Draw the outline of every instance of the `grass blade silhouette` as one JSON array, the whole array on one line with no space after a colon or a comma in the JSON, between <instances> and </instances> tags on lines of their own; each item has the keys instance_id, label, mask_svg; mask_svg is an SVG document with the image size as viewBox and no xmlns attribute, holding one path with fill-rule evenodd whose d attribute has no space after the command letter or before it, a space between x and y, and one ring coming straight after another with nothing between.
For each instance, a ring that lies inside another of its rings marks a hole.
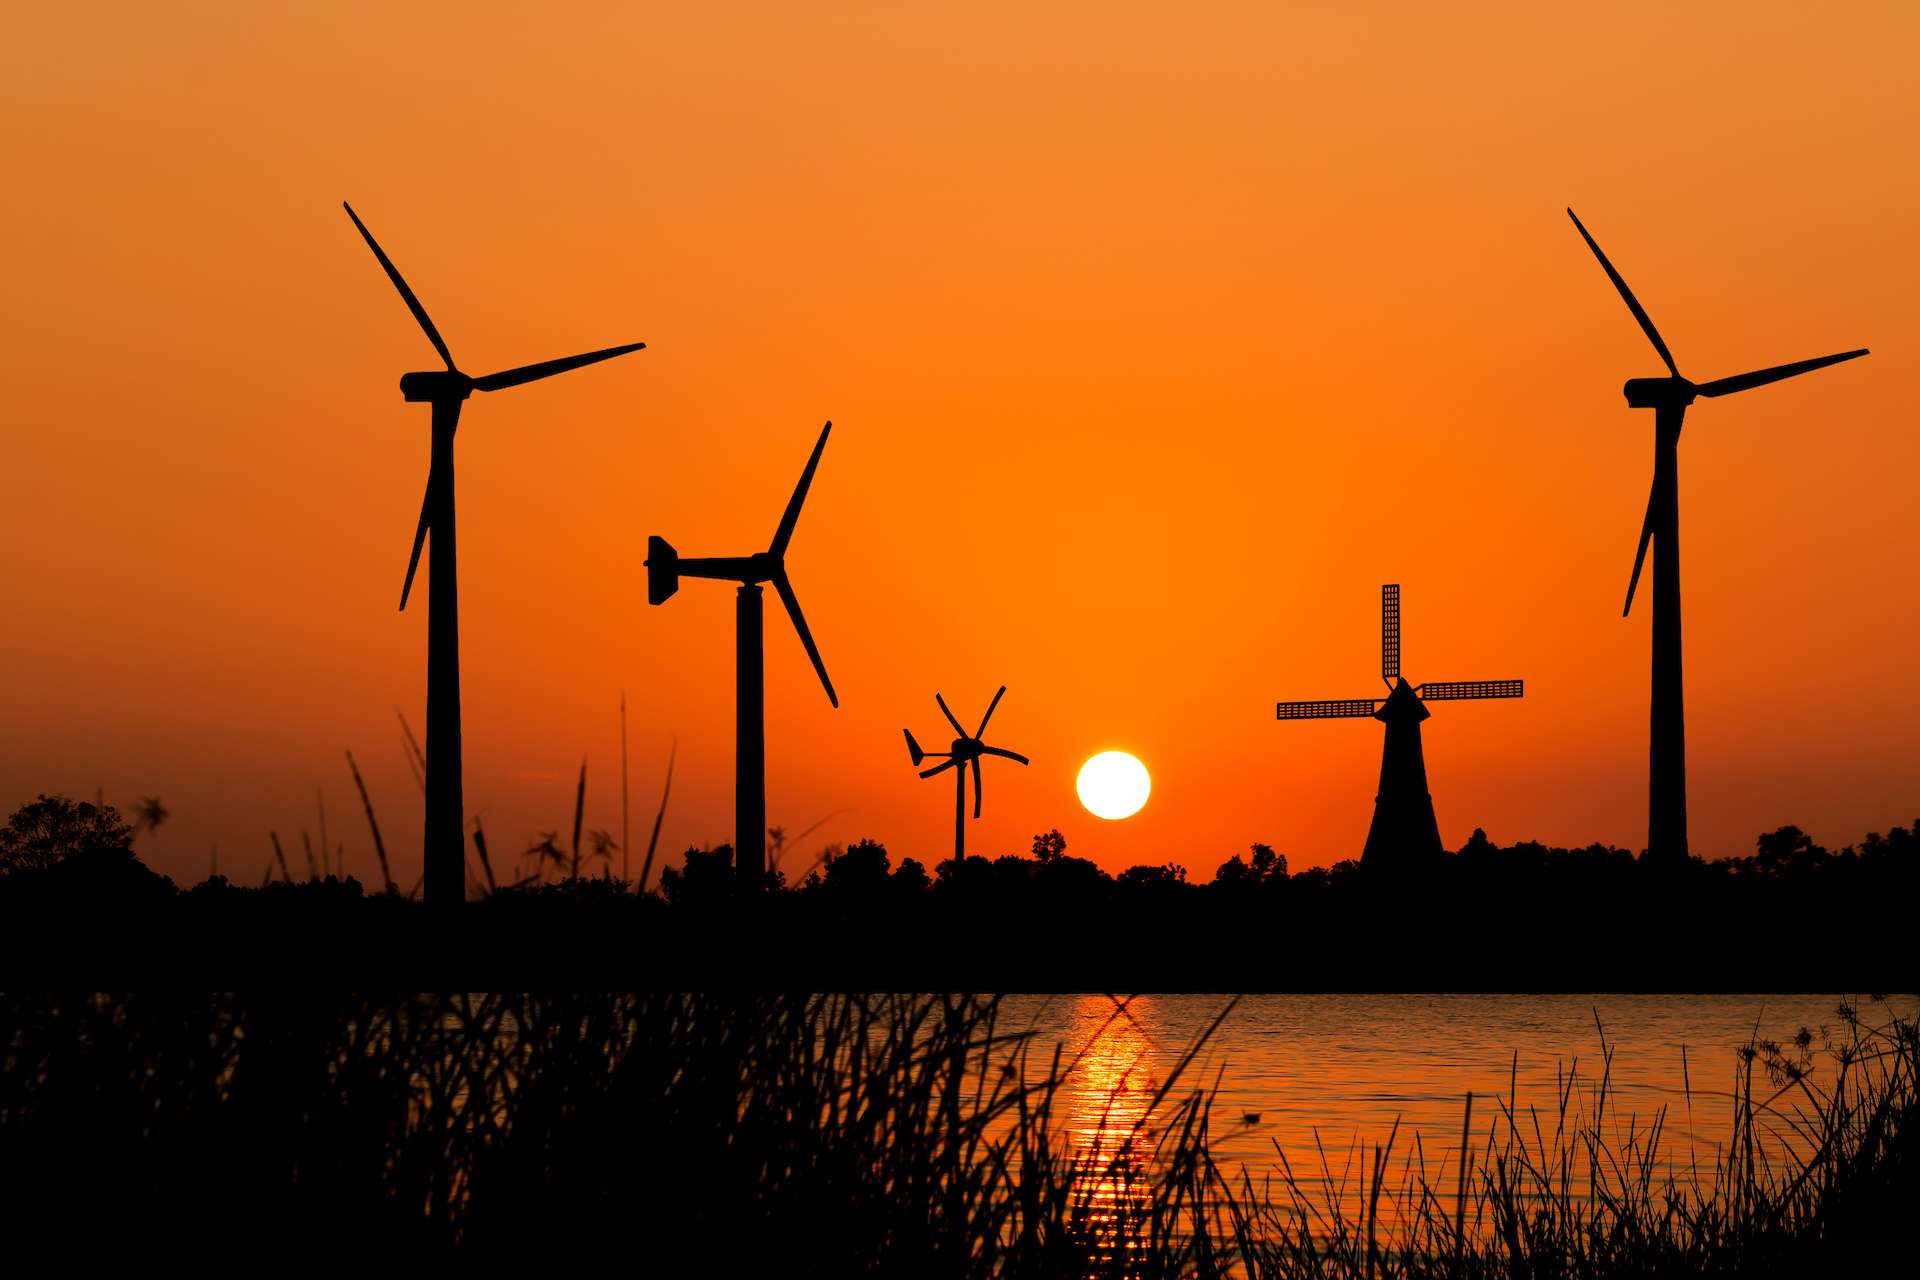
<instances>
[{"instance_id":1,"label":"grass blade silhouette","mask_svg":"<svg viewBox=\"0 0 1920 1280\"><path fill-rule=\"evenodd\" d=\"M579 871L580 843L583 817L587 762L584 757L580 768L576 796L576 805L572 830L570 861L570 877L577 879Z\"/></svg>"},{"instance_id":2,"label":"grass blade silhouette","mask_svg":"<svg viewBox=\"0 0 1920 1280\"><path fill-rule=\"evenodd\" d=\"M655 855L663 821L670 795L677 749L677 739L671 747L662 796L653 825L639 883L635 892L644 893Z\"/></svg>"},{"instance_id":3,"label":"grass blade silhouette","mask_svg":"<svg viewBox=\"0 0 1920 1280\"><path fill-rule=\"evenodd\" d=\"M368 792L352 753L349 749L345 754L368 821L380 868L385 891L393 892L397 889L392 879L387 855Z\"/></svg>"}]
</instances>

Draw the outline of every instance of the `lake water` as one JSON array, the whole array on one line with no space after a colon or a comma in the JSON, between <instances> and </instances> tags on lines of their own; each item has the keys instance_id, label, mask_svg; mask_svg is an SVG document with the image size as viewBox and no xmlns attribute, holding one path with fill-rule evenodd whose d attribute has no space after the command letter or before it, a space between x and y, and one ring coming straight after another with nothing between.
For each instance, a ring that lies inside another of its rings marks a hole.
<instances>
[{"instance_id":1,"label":"lake water","mask_svg":"<svg viewBox=\"0 0 1920 1280\"><path fill-rule=\"evenodd\" d=\"M1210 1131L1214 1156L1229 1171L1245 1166L1256 1180L1280 1167L1276 1144L1301 1182L1325 1189L1320 1150L1335 1184L1350 1158L1362 1166L1399 1121L1392 1165L1413 1152L1415 1133L1435 1185L1450 1186L1468 1092L1472 1091L1474 1144L1483 1149L1491 1126L1507 1129L1500 1101L1515 1099L1523 1132L1535 1107L1550 1148L1562 1090L1571 1072L1573 1105L1591 1112L1605 1045L1611 1050L1610 1091L1602 1132L1642 1131L1665 1107L1662 1165L1683 1168L1694 1159L1705 1178L1730 1130L1741 1050L1756 1034L1785 1044L1804 1027L1812 1032L1816 1051L1825 1031L1841 1038L1840 995L1599 995L1266 995L1241 998L1178 1082L1177 1093L1218 1083ZM1113 1139L1137 1120L1188 1050L1229 1002L1222 996L1153 995L1119 999L1097 995L1009 997L1002 1005L1002 1030L1031 1030L1048 1055L1056 1042L1079 1064L1068 1078L1064 1122L1081 1143ZM1782 1146L1793 1142L1787 1098L1779 1115L1762 1117L1762 1139ZM1884 1022L1888 1007L1855 998L1864 1023ZM1920 1001L1896 996L1890 1007L1910 1015ZM1774 1092L1756 1067L1756 1094Z\"/></svg>"}]
</instances>

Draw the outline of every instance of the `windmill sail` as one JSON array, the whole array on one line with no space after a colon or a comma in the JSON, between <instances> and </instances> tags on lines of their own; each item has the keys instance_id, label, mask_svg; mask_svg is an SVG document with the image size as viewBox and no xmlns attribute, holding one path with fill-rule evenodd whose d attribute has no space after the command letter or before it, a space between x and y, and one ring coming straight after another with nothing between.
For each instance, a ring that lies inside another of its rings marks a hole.
<instances>
[{"instance_id":1,"label":"windmill sail","mask_svg":"<svg viewBox=\"0 0 1920 1280\"><path fill-rule=\"evenodd\" d=\"M1361 717L1372 717L1379 702L1374 699L1356 700L1336 700L1281 702L1277 704L1276 715L1280 720Z\"/></svg>"}]
</instances>

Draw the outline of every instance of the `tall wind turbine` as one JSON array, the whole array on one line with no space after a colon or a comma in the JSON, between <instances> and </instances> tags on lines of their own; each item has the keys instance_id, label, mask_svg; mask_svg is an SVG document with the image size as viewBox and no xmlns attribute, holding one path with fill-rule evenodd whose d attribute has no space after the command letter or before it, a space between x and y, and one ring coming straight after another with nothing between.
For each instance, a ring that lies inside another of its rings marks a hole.
<instances>
[{"instance_id":1,"label":"tall wind turbine","mask_svg":"<svg viewBox=\"0 0 1920 1280\"><path fill-rule=\"evenodd\" d=\"M736 648L737 656L735 862L739 884L751 891L764 884L766 851L763 618L761 582L772 582L834 708L838 699L786 572L784 557L831 429L831 421L825 424L767 550L743 557L683 558L661 536L650 536L647 560L649 604L659 605L676 593L681 576L736 582Z\"/></svg>"},{"instance_id":2,"label":"tall wind turbine","mask_svg":"<svg viewBox=\"0 0 1920 1280\"><path fill-rule=\"evenodd\" d=\"M350 205L343 206L446 367L442 370L404 373L399 384L406 401L431 405L431 463L421 510L400 599L400 609L405 610L424 542L432 529L430 564L424 856L425 897L429 903L461 903L465 895L454 463L453 441L464 402L474 390L492 393L644 348L644 343L634 343L515 368L475 378L459 370L446 344L421 303Z\"/></svg>"},{"instance_id":3,"label":"tall wind turbine","mask_svg":"<svg viewBox=\"0 0 1920 1280\"><path fill-rule=\"evenodd\" d=\"M941 695L936 693L936 702L957 735L947 752L924 752L909 730L903 730L912 763L916 768L927 758L945 758L945 763L920 772L920 778L929 778L949 769L956 770L956 815L954 860L958 863L963 856L967 766L971 768L974 784L973 817L977 820L982 814L982 784L980 758L984 755L1010 759L1022 765L1030 764L1028 757L1009 750L985 744L982 740L985 729L1007 688L1002 685L994 696L978 728L969 736L953 715Z\"/></svg>"},{"instance_id":4,"label":"tall wind turbine","mask_svg":"<svg viewBox=\"0 0 1920 1280\"><path fill-rule=\"evenodd\" d=\"M1431 864L1444 853L1427 783L1420 724L1431 716L1425 704L1429 701L1524 697L1522 680L1430 682L1414 688L1400 674L1400 605L1398 584L1384 584L1382 590L1382 681L1391 689L1388 698L1283 702L1276 704L1277 720L1372 717L1386 725L1376 805L1361 859L1363 867L1396 872Z\"/></svg>"},{"instance_id":5,"label":"tall wind turbine","mask_svg":"<svg viewBox=\"0 0 1920 1280\"><path fill-rule=\"evenodd\" d=\"M1654 474L1622 617L1629 613L1650 540L1654 542L1652 653L1647 857L1668 862L1682 861L1688 856L1681 631L1677 447L1687 407L1699 396L1713 398L1751 389L1868 354L1864 348L1776 366L1695 385L1679 373L1677 363L1644 308L1570 207L1569 216L1669 371L1670 377L1629 379L1623 386L1628 406L1655 410Z\"/></svg>"}]
</instances>

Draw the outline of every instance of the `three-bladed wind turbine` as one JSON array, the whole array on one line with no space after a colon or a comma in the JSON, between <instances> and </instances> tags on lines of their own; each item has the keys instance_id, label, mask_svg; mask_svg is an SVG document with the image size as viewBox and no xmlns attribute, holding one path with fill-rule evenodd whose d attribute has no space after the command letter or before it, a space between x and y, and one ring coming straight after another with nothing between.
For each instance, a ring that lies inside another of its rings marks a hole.
<instances>
[{"instance_id":1,"label":"three-bladed wind turbine","mask_svg":"<svg viewBox=\"0 0 1920 1280\"><path fill-rule=\"evenodd\" d=\"M1414 688L1400 675L1400 608L1398 583L1382 587L1382 678L1391 690L1385 699L1285 702L1276 704L1277 720L1372 717L1384 722L1386 730L1376 807L1362 855L1362 865L1390 872L1431 864L1444 852L1426 779L1420 724L1431 715L1425 704L1431 701L1523 697L1523 680L1430 682Z\"/></svg>"},{"instance_id":2,"label":"three-bladed wind turbine","mask_svg":"<svg viewBox=\"0 0 1920 1280\"><path fill-rule=\"evenodd\" d=\"M404 611L423 546L431 529L424 861L425 898L432 903L458 903L465 898L465 880L453 440L463 404L473 390L491 392L530 382L643 348L644 344L634 343L515 368L476 378L458 370L448 348L421 303L350 205L343 206L447 368L403 374L399 384L406 401L430 403L432 437L430 471L400 599Z\"/></svg>"},{"instance_id":3,"label":"three-bladed wind turbine","mask_svg":"<svg viewBox=\"0 0 1920 1280\"><path fill-rule=\"evenodd\" d=\"M957 735L947 752L924 752L909 730L903 730L912 763L916 768L927 758L944 758L945 763L920 772L920 778L929 778L950 769L956 770L956 817L954 859L958 863L964 852L965 792L966 767L970 765L974 783L973 817L977 820L981 816L982 794L981 756L994 756L1012 760L1022 765L1030 764L1028 757L1009 750L985 744L982 740L985 729L1007 687L1000 686L975 732L969 736L954 716L938 692L935 696L937 704Z\"/></svg>"},{"instance_id":4,"label":"three-bladed wind turbine","mask_svg":"<svg viewBox=\"0 0 1920 1280\"><path fill-rule=\"evenodd\" d=\"M736 600L736 637L737 659L735 857L739 883L751 891L764 884L766 854L763 623L761 584L770 581L776 589L834 708L838 699L786 572L784 558L832 426L826 422L767 550L744 557L684 558L660 536L649 537L647 560L649 604L659 605L676 593L681 576L739 582Z\"/></svg>"},{"instance_id":5,"label":"three-bladed wind turbine","mask_svg":"<svg viewBox=\"0 0 1920 1280\"><path fill-rule=\"evenodd\" d=\"M1697 396L1713 398L1757 387L1868 354L1864 348L1762 369L1698 384L1686 379L1644 308L1570 207L1567 213L1670 372L1670 377L1629 379L1623 388L1629 406L1656 410L1654 474L1622 617L1629 613L1650 540L1654 542L1648 856L1663 861L1681 861L1688 855L1678 529L1677 446L1686 410Z\"/></svg>"}]
</instances>

